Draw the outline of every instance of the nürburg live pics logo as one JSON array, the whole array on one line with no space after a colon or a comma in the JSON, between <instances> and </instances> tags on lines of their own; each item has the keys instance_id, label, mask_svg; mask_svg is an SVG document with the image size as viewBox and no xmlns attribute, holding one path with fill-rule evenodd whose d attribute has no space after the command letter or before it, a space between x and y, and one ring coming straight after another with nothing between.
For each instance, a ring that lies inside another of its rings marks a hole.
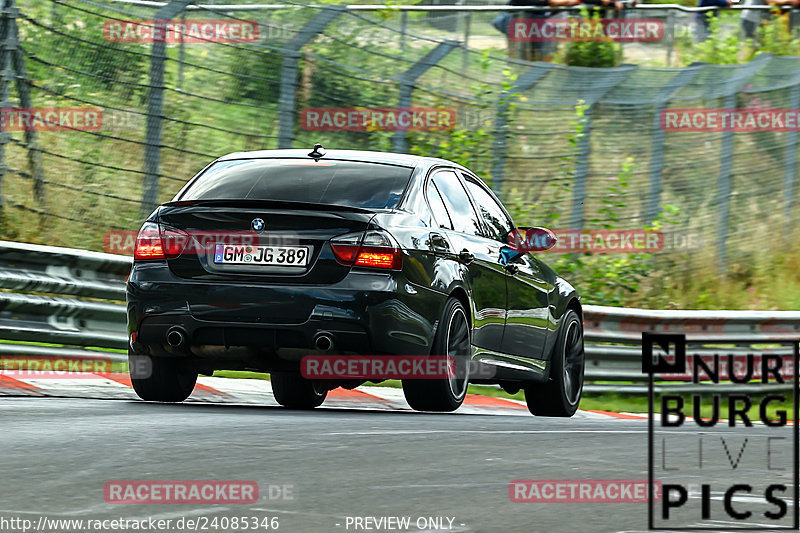
<instances>
[{"instance_id":1,"label":"n\u00fcrburg live pics logo","mask_svg":"<svg viewBox=\"0 0 800 533\"><path fill-rule=\"evenodd\" d=\"M732 337L710 335L687 342L685 335L643 332L642 341L642 369L648 379L649 418L648 423L648 525L650 530L691 531L766 531L797 530L800 523L798 512L799 482L798 459L798 342L769 344L766 338L762 344L742 346ZM691 382L675 383L689 378ZM653 496L658 488L659 498Z\"/></svg>"}]
</instances>

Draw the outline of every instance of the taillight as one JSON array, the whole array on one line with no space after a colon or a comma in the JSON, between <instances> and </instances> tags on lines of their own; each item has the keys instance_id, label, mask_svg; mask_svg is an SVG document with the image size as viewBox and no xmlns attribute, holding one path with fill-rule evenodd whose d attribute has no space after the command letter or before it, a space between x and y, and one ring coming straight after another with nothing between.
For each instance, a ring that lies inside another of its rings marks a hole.
<instances>
[{"instance_id":1,"label":"taillight","mask_svg":"<svg viewBox=\"0 0 800 533\"><path fill-rule=\"evenodd\" d=\"M371 247L361 247L354 265L378 268L395 269L402 269L402 256L399 249L394 248L390 249Z\"/></svg>"},{"instance_id":2,"label":"taillight","mask_svg":"<svg viewBox=\"0 0 800 533\"><path fill-rule=\"evenodd\" d=\"M151 222L146 222L140 230L137 236L134 254L134 259L139 260L161 259L165 258L158 225Z\"/></svg>"},{"instance_id":3,"label":"taillight","mask_svg":"<svg viewBox=\"0 0 800 533\"><path fill-rule=\"evenodd\" d=\"M164 254L167 259L178 257L183 251L189 239L188 233L172 228L166 228L162 226L161 229L161 237Z\"/></svg>"},{"instance_id":4,"label":"taillight","mask_svg":"<svg viewBox=\"0 0 800 533\"><path fill-rule=\"evenodd\" d=\"M343 264L374 268L402 270L402 252L394 239L388 232L381 230L371 230L364 233L351 233L332 239L331 246L337 261Z\"/></svg>"},{"instance_id":5,"label":"taillight","mask_svg":"<svg viewBox=\"0 0 800 533\"><path fill-rule=\"evenodd\" d=\"M134 259L139 260L150 260L174 258L181 254L188 241L189 237L187 233L177 229L160 227L157 223L146 222L140 230L137 236L136 245L134 253Z\"/></svg>"},{"instance_id":6,"label":"taillight","mask_svg":"<svg viewBox=\"0 0 800 533\"><path fill-rule=\"evenodd\" d=\"M337 237L331 240L331 247L338 262L347 265L355 264L363 235L360 231L359 233L351 233Z\"/></svg>"}]
</instances>

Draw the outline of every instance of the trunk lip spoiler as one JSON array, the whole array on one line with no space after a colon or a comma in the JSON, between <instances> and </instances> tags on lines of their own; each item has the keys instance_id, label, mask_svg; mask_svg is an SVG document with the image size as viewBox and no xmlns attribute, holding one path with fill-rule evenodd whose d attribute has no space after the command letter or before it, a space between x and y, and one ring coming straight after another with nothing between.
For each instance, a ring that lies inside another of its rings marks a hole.
<instances>
[{"instance_id":1,"label":"trunk lip spoiler","mask_svg":"<svg viewBox=\"0 0 800 533\"><path fill-rule=\"evenodd\" d=\"M237 207L248 206L256 208L279 209L288 209L322 211L346 211L366 214L387 213L397 211L397 208L369 208L349 206L337 204L323 204L308 202L273 200L227 199L200 199L198 200L184 200L172 201L162 204L163 207L230 207L235 206Z\"/></svg>"}]
</instances>

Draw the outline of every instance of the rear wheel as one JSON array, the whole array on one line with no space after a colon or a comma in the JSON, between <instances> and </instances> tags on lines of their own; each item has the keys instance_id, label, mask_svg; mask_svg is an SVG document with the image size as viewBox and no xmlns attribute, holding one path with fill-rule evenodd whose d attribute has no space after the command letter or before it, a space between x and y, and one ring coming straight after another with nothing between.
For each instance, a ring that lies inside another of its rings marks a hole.
<instances>
[{"instance_id":1,"label":"rear wheel","mask_svg":"<svg viewBox=\"0 0 800 533\"><path fill-rule=\"evenodd\" d=\"M469 380L470 346L471 345L469 323L464 307L458 299L450 298L447 302L434 341L432 354L450 356L455 364L451 376L447 379L403 380L403 392L410 406L415 410L448 412L458 409L464 401Z\"/></svg>"},{"instance_id":2,"label":"rear wheel","mask_svg":"<svg viewBox=\"0 0 800 533\"><path fill-rule=\"evenodd\" d=\"M280 405L292 409L311 409L317 407L323 403L327 395L327 390L321 381L317 380L308 380L302 377L299 373L291 372L273 372L270 377L273 393L276 400Z\"/></svg>"},{"instance_id":3,"label":"rear wheel","mask_svg":"<svg viewBox=\"0 0 800 533\"><path fill-rule=\"evenodd\" d=\"M198 375L197 371L185 359L133 354L129 349L128 359L129 363L129 372L133 388L140 398L147 401L170 402L180 402L189 397L195 386Z\"/></svg>"},{"instance_id":4,"label":"rear wheel","mask_svg":"<svg viewBox=\"0 0 800 533\"><path fill-rule=\"evenodd\" d=\"M525 389L525 395L528 408L531 413L538 416L571 417L577 410L582 394L585 359L582 324L576 312L572 310L567 310L558 333L558 338L552 354L550 377L549 381L545 383L528 385Z\"/></svg>"}]
</instances>

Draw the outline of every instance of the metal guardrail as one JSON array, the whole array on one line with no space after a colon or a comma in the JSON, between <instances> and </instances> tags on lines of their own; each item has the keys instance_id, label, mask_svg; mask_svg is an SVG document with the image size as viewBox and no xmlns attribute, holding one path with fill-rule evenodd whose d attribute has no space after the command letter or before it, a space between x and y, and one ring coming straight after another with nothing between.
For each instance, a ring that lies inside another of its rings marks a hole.
<instances>
[{"instance_id":1,"label":"metal guardrail","mask_svg":"<svg viewBox=\"0 0 800 533\"><path fill-rule=\"evenodd\" d=\"M0 356L35 356L52 355L64 358L92 358L100 355L124 361L125 355L85 350L89 347L125 349L127 344L124 282L132 265L129 257L73 249L0 241L0 339L5 340L58 344L63 347L0 343ZM584 311L587 362L586 371L587 391L614 391L628 393L646 393L646 375L641 372L641 332L646 331L685 333L692 353L697 355L754 353L756 344L758 352L792 356L791 344L800 338L800 312L770 311L720 311L652 310L586 305ZM678 388L685 390L702 389L703 385L672 384L658 386L663 390ZM725 345L721 350L708 344Z\"/></svg>"},{"instance_id":2,"label":"metal guardrail","mask_svg":"<svg viewBox=\"0 0 800 533\"><path fill-rule=\"evenodd\" d=\"M359 12L425 12L472 13L514 11L574 11L595 6L589 5L567 6L510 6L506 4L486 5L427 5L423 4L407 5L359 4L349 4L340 6L344 11ZM671 10L687 12L697 12L721 10L730 10L734 11L748 9L769 11L774 9L791 10L791 6L774 6L764 5L748 6L744 5L718 6L686 6L678 4L648 4L637 2L635 8L656 11L666 11ZM255 11L296 10L310 7L302 4L220 4L199 3L189 5L185 8L190 11ZM169 2L145 0L110 0L115 4L119 4L144 7L156 9L168 6ZM632 4L633 0L626 0L624 4Z\"/></svg>"},{"instance_id":3,"label":"metal guardrail","mask_svg":"<svg viewBox=\"0 0 800 533\"><path fill-rule=\"evenodd\" d=\"M74 346L126 349L126 309L122 302L125 298L124 282L130 269L132 259L121 256L64 248L0 241L0 335L0 339L9 340L60 344ZM22 348L11 348L0 343L0 355L13 350L16 355L36 355L33 353L21 353Z\"/></svg>"}]
</instances>

